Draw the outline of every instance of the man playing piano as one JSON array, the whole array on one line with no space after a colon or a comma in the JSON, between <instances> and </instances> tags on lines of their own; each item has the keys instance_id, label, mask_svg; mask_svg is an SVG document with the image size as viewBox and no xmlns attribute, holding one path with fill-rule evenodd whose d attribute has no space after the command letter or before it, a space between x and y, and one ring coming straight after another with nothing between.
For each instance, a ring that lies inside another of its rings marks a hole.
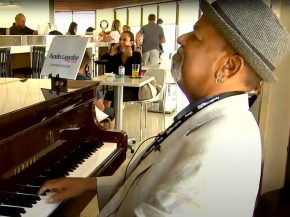
<instances>
[{"instance_id":1,"label":"man playing piano","mask_svg":"<svg viewBox=\"0 0 290 217\"><path fill-rule=\"evenodd\" d=\"M217 0L211 4L206 0L201 0L200 5L203 15L195 25L193 31L179 37L178 42L181 46L173 59L172 72L179 85L190 101L190 105L176 116L174 122L167 130L160 134L147 150L135 157L126 170L122 166L112 177L104 177L81 179L74 179L64 178L48 181L41 187L39 194L49 190L55 191L49 202L54 202L77 196L87 191L96 191L101 204L100 216L149 216L156 216L233 217L252 217L259 185L261 166L261 145L259 129L248 107L248 97L246 93L252 90L263 80L269 82L275 80L274 69L289 43L287 32L270 9L260 0Z\"/></svg>"}]
</instances>

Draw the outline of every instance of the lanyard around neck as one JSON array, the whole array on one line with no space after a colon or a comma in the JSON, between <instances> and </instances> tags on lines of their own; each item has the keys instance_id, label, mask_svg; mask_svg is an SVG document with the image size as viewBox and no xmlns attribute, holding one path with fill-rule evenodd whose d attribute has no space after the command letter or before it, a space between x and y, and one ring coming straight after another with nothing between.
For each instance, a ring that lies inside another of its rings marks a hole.
<instances>
[{"instance_id":1,"label":"lanyard around neck","mask_svg":"<svg viewBox=\"0 0 290 217\"><path fill-rule=\"evenodd\" d=\"M231 91L233 92L228 92L217 95L204 98L196 102L191 103L190 108L187 112L180 117L177 118L171 125L171 126L157 136L155 140L147 149L144 153L140 160L138 164L146 158L152 151L161 150L160 144L170 135L178 128L187 120L194 115L203 109L216 102L226 98L229 97L237 95L244 94L244 92L240 91Z\"/></svg>"}]
</instances>

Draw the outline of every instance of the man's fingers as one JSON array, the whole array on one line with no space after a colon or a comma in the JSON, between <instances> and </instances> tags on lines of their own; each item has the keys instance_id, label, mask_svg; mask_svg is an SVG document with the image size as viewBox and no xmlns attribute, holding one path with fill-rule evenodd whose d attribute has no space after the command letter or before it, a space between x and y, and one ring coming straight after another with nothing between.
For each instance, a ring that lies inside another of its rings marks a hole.
<instances>
[{"instance_id":1,"label":"man's fingers","mask_svg":"<svg viewBox=\"0 0 290 217\"><path fill-rule=\"evenodd\" d=\"M45 182L41 187L38 193L39 194L43 194L45 191L50 190L60 190L64 188L65 186L65 184L64 179L57 179L53 180L50 180Z\"/></svg>"},{"instance_id":2,"label":"man's fingers","mask_svg":"<svg viewBox=\"0 0 290 217\"><path fill-rule=\"evenodd\" d=\"M74 191L71 190L73 189L65 189L65 190L55 193L49 198L48 198L47 202L50 203L54 203L62 201L66 199L72 198L72 197L76 196Z\"/></svg>"},{"instance_id":3,"label":"man's fingers","mask_svg":"<svg viewBox=\"0 0 290 217\"><path fill-rule=\"evenodd\" d=\"M84 192L90 189L95 189L96 183L96 179L94 178L86 178L88 179L80 178L59 178L61 179L52 180L45 182L43 186L39 189L39 194L43 194L45 191L49 190L53 193L51 197L48 199L48 203L53 203L61 201L69 198L78 196Z\"/></svg>"}]
</instances>

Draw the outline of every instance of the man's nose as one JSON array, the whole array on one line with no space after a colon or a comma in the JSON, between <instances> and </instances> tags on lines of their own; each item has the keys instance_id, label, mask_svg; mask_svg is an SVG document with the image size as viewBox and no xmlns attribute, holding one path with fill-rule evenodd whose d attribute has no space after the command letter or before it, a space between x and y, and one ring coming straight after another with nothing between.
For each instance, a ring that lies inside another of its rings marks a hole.
<instances>
[{"instance_id":1,"label":"man's nose","mask_svg":"<svg viewBox=\"0 0 290 217\"><path fill-rule=\"evenodd\" d=\"M177 39L177 43L183 46L185 46L187 38L188 38L188 34L190 33L185 33L187 34L184 34L178 37Z\"/></svg>"}]
</instances>

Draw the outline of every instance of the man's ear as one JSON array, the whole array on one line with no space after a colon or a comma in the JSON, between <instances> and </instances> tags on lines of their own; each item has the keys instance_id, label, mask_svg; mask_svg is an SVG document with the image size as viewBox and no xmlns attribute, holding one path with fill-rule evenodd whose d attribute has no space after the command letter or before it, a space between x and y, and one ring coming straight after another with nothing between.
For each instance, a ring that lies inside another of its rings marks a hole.
<instances>
[{"instance_id":1,"label":"man's ear","mask_svg":"<svg viewBox=\"0 0 290 217\"><path fill-rule=\"evenodd\" d=\"M88 72L90 67L89 63L88 65L87 63L85 66L85 72Z\"/></svg>"},{"instance_id":2,"label":"man's ear","mask_svg":"<svg viewBox=\"0 0 290 217\"><path fill-rule=\"evenodd\" d=\"M216 73L216 77L222 75L225 80L230 78L235 75L241 71L245 64L244 60L240 55L236 54L232 54L232 55L224 57L221 61L223 61L221 65Z\"/></svg>"}]
</instances>

